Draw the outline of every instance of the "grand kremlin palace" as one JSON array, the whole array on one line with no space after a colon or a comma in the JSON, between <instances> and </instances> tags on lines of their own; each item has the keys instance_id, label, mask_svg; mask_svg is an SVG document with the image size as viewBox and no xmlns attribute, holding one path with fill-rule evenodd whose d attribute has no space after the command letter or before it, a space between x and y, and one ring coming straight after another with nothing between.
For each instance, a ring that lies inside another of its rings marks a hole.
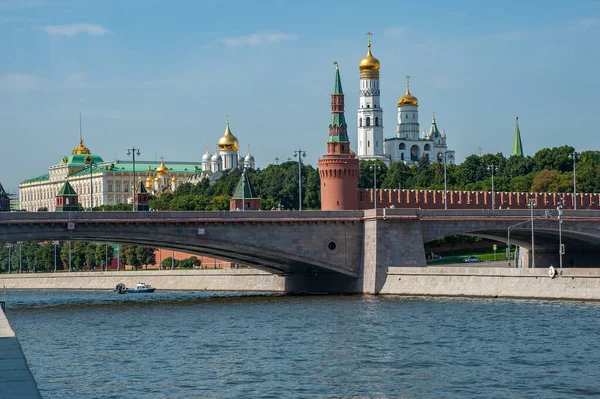
<instances>
[{"instance_id":1,"label":"grand kremlin palace","mask_svg":"<svg viewBox=\"0 0 600 399\"><path fill-rule=\"evenodd\" d=\"M188 182L196 183L207 177L218 176L221 172L239 167L255 168L255 158L249 153L244 157L239 154L239 141L233 134L227 121L225 133L218 141L216 154L210 154L207 149L200 162L190 162L140 161L135 161L135 177L133 161L114 160L106 162L100 156L93 154L84 144L80 133L79 145L68 155L63 157L61 163L49 167L48 173L25 181L19 185L20 210L35 211L45 207L49 211L56 211L56 195L67 180L78 194L80 205L89 210L91 197L93 197L93 206L110 205L131 203L133 198L133 188L135 180L144 180L146 189L152 194L157 195L166 192L173 192L180 184Z\"/></svg>"}]
</instances>

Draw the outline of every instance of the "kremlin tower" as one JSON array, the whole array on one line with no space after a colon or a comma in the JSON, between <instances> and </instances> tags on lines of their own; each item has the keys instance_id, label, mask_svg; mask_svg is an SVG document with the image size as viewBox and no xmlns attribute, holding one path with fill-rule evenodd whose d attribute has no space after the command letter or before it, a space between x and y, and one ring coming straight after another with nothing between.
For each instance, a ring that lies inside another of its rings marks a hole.
<instances>
[{"instance_id":1,"label":"kremlin tower","mask_svg":"<svg viewBox=\"0 0 600 399\"><path fill-rule=\"evenodd\" d=\"M327 154L320 159L318 168L321 182L321 210L353 210L358 209L358 187L359 161L355 153L350 150L350 145L344 113L344 98L338 66L336 61L334 90L331 96L331 120L329 126L329 136L327 144Z\"/></svg>"}]
</instances>

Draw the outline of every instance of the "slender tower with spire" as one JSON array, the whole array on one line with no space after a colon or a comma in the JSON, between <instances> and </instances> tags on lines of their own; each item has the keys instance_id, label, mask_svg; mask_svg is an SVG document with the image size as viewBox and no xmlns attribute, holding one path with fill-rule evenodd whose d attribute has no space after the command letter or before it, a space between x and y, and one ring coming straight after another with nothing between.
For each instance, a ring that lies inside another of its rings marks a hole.
<instances>
[{"instance_id":1,"label":"slender tower with spire","mask_svg":"<svg viewBox=\"0 0 600 399\"><path fill-rule=\"evenodd\" d=\"M321 183L321 210L353 210L358 209L358 185L359 161L355 153L350 150L350 145L344 113L344 98L338 65L335 61L336 66L334 88L331 98L331 116L327 146L327 153L319 161L318 166Z\"/></svg>"},{"instance_id":2,"label":"slender tower with spire","mask_svg":"<svg viewBox=\"0 0 600 399\"><path fill-rule=\"evenodd\" d=\"M519 126L518 119L518 115L516 118L516 125L514 137L512 153L511 155L514 156L524 156Z\"/></svg>"},{"instance_id":3,"label":"slender tower with spire","mask_svg":"<svg viewBox=\"0 0 600 399\"><path fill-rule=\"evenodd\" d=\"M360 78L360 103L358 111L358 156L362 159L375 159L382 158L384 153L383 132L383 112L381 107L379 81L380 62L372 55L370 38L372 34L368 32L368 46L367 55L359 62Z\"/></svg>"}]
</instances>

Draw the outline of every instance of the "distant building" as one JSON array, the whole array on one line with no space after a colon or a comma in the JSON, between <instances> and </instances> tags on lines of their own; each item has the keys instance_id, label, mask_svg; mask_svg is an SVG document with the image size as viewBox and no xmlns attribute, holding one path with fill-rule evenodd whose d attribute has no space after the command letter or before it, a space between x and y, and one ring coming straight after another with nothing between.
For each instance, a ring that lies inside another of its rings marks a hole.
<instances>
[{"instance_id":1,"label":"distant building","mask_svg":"<svg viewBox=\"0 0 600 399\"><path fill-rule=\"evenodd\" d=\"M516 124L514 137L513 144L512 156L524 156L519 126L518 119L518 115L516 118Z\"/></svg>"},{"instance_id":2,"label":"distant building","mask_svg":"<svg viewBox=\"0 0 600 399\"><path fill-rule=\"evenodd\" d=\"M409 84L410 77L406 76L406 92L397 102L397 117L396 132L394 137L384 138L383 110L381 105L379 80L380 62L371 54L371 44L369 38L367 55L359 62L360 78L360 103L357 115L358 119L358 159L363 160L380 160L388 166L392 163L401 162L408 164L416 164L424 157L432 162L445 160L448 164L455 164L455 151L448 150L445 130L439 131L434 115L429 131L421 134L418 116L418 99L410 93Z\"/></svg>"},{"instance_id":3,"label":"distant building","mask_svg":"<svg viewBox=\"0 0 600 399\"><path fill-rule=\"evenodd\" d=\"M165 162L161 157L160 161L143 161L121 160L104 161L100 156L94 154L85 146L80 132L79 144L70 154L63 157L60 163L49 167L47 173L25 181L19 184L20 210L35 211L45 207L50 211L56 211L55 197L67 180L79 197L79 202L85 209L89 209L93 198L93 206L125 204L132 204L134 192L140 181L143 181L148 194L157 195L175 190L181 184L187 182L196 183L218 172L222 172L243 165L249 168L255 168L255 158L249 153L243 158L239 153L239 140L232 134L228 121L225 132L218 142L218 152L212 155L207 152L200 161L185 162L177 161Z\"/></svg>"}]
</instances>

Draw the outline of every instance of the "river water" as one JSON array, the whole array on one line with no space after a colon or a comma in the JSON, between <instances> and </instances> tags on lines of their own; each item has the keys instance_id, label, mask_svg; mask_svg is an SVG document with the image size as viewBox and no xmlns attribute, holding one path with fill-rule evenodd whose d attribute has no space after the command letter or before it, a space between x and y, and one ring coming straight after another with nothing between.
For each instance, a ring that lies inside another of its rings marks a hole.
<instances>
[{"instance_id":1,"label":"river water","mask_svg":"<svg viewBox=\"0 0 600 399\"><path fill-rule=\"evenodd\" d=\"M98 291L9 291L7 316L19 339L44 398L348 398L568 398L600 396L600 303L591 303L501 300L342 296L293 296L191 292L161 292L145 295L119 295Z\"/></svg>"}]
</instances>

